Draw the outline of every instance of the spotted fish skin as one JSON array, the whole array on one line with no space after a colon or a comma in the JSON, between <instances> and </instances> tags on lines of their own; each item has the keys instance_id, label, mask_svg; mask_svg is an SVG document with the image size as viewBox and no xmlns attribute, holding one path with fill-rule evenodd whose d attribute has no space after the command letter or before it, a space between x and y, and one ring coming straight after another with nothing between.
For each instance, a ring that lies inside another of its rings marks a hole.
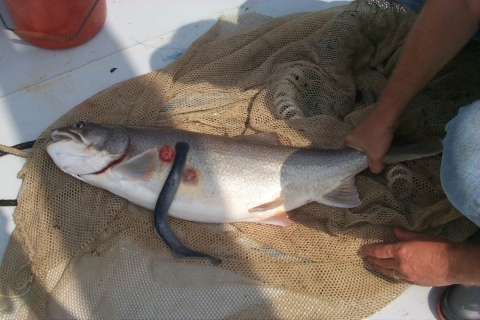
<instances>
[{"instance_id":1,"label":"spotted fish skin","mask_svg":"<svg viewBox=\"0 0 480 320\"><path fill-rule=\"evenodd\" d=\"M356 207L361 203L355 185L355 175L368 167L367 157L355 149L323 150L281 146L268 139L259 139L255 135L249 138L235 138L197 133L169 128L108 125L81 122L72 126L56 129L51 134L52 140L47 147L47 151L58 167L65 172L88 183L107 190L143 207L153 210L158 196L172 165L175 144L180 141L187 142L190 148L177 193L168 212L170 216L192 221L211 223L249 222L288 226L290 222L287 212L314 201L328 205L347 208ZM442 151L441 141L429 141L389 152L385 158L388 163L392 163L434 155Z\"/></svg>"}]
</instances>

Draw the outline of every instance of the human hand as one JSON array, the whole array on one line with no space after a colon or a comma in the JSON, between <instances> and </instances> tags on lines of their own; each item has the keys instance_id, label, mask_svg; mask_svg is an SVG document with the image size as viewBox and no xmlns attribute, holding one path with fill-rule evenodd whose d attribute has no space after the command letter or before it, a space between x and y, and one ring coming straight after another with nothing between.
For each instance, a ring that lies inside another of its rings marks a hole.
<instances>
[{"instance_id":1,"label":"human hand","mask_svg":"<svg viewBox=\"0 0 480 320\"><path fill-rule=\"evenodd\" d=\"M470 258L466 257L460 258L456 249L459 245L447 241L437 237L415 233L399 228L394 228L394 234L400 242L393 244L377 244L365 245L363 249L368 261L373 264L374 269L382 273L387 276L394 278L402 282L412 283L421 286L444 286L456 283L462 283L462 273L459 269L459 265L464 263Z\"/></svg>"},{"instance_id":2,"label":"human hand","mask_svg":"<svg viewBox=\"0 0 480 320\"><path fill-rule=\"evenodd\" d=\"M345 136L345 145L349 147L353 148L366 154L368 159L368 164L372 173L379 173L383 170L385 166L382 161L385 154L388 150L392 141L395 128L395 126L390 124L387 120L374 110L364 120Z\"/></svg>"}]
</instances>

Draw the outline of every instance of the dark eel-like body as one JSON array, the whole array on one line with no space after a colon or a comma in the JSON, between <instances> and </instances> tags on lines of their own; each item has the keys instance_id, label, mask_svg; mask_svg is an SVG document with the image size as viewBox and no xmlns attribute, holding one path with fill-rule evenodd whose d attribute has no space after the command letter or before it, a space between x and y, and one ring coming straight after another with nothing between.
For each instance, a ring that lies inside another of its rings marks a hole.
<instances>
[{"instance_id":1,"label":"dark eel-like body","mask_svg":"<svg viewBox=\"0 0 480 320\"><path fill-rule=\"evenodd\" d=\"M178 142L175 146L175 157L170 171L157 200L154 211L154 226L157 234L169 247L177 257L193 257L209 259L213 264L217 265L221 263L221 259L215 257L207 254L189 249L180 241L171 229L168 223L167 214L170 207L173 201L181 180L186 161L186 157L189 150L189 145L185 142Z\"/></svg>"}]
</instances>

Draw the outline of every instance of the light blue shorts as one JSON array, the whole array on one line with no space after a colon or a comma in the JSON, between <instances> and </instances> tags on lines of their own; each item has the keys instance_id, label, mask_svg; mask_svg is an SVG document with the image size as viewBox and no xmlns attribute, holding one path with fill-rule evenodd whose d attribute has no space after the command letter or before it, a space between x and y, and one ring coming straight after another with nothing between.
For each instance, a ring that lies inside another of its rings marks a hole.
<instances>
[{"instance_id":1,"label":"light blue shorts","mask_svg":"<svg viewBox=\"0 0 480 320\"><path fill-rule=\"evenodd\" d=\"M443 141L443 151L441 167L441 183L446 195L449 200L461 213L467 217L477 225L480 226L480 100L478 100L467 106L460 108L457 116L447 123L445 130L447 134Z\"/></svg>"}]
</instances>

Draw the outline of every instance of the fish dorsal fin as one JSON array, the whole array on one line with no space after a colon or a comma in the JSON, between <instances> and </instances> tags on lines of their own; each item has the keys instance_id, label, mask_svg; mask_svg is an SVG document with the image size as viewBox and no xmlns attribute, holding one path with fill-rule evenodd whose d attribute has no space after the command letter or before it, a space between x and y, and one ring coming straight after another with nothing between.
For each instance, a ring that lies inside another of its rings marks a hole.
<instances>
[{"instance_id":1,"label":"fish dorsal fin","mask_svg":"<svg viewBox=\"0 0 480 320\"><path fill-rule=\"evenodd\" d=\"M248 211L251 213L267 211L278 207L282 205L284 201L283 198L279 197L274 200L270 202L262 204L253 208L250 208Z\"/></svg>"},{"instance_id":2,"label":"fish dorsal fin","mask_svg":"<svg viewBox=\"0 0 480 320\"><path fill-rule=\"evenodd\" d=\"M328 205L337 207L348 208L352 208L357 206L361 204L355 184L355 176L351 175L343 180L332 190L328 193L324 195L321 202Z\"/></svg>"},{"instance_id":3,"label":"fish dorsal fin","mask_svg":"<svg viewBox=\"0 0 480 320\"><path fill-rule=\"evenodd\" d=\"M275 132L267 132L263 133L258 133L251 135L243 135L234 137L234 138L246 141L249 141L271 145L281 145L280 138L279 140L279 135Z\"/></svg>"},{"instance_id":4,"label":"fish dorsal fin","mask_svg":"<svg viewBox=\"0 0 480 320\"><path fill-rule=\"evenodd\" d=\"M134 181L135 180L146 180L150 178L152 174L156 171L160 164L159 156L157 149L151 149L111 168L112 173L124 180Z\"/></svg>"}]
</instances>

